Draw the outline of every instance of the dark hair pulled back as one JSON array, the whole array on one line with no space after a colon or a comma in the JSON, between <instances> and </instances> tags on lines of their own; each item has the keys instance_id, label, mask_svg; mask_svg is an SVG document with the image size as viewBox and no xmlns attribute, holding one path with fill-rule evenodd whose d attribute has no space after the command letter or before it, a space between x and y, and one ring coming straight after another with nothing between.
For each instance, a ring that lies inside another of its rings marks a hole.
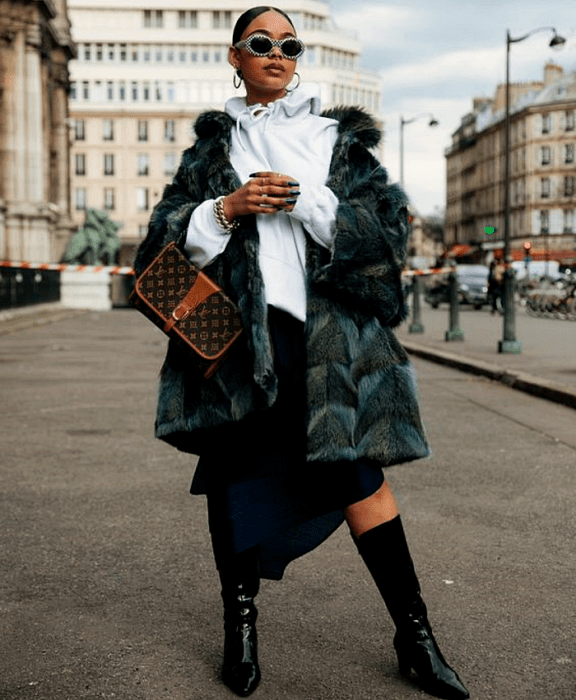
<instances>
[{"instance_id":1,"label":"dark hair pulled back","mask_svg":"<svg viewBox=\"0 0 576 700\"><path fill-rule=\"evenodd\" d=\"M276 12L284 17L296 31L292 21L286 12L278 8L270 6L257 6L245 11L238 19L233 30L232 45L234 45L240 41L243 33L253 20L263 13L270 11Z\"/></svg>"}]
</instances>

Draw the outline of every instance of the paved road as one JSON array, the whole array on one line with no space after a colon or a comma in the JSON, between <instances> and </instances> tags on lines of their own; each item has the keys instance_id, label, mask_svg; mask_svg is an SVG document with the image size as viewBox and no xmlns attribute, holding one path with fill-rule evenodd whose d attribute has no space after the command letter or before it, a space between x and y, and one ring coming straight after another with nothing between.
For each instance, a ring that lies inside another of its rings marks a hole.
<instances>
[{"instance_id":1,"label":"paved road","mask_svg":"<svg viewBox=\"0 0 576 700\"><path fill-rule=\"evenodd\" d=\"M216 573L211 558L204 501L187 494L194 460L152 439L156 378L164 347L163 335L133 311L119 310L108 313L91 313L0 337L2 484L0 511L0 699L5 700L69 700L111 698L126 700L208 700L234 697L220 684L221 610ZM389 477L397 494L431 616L444 651L466 681L475 700L569 700L575 698L575 654L574 559L576 488L574 411L438 365L416 360L425 419L434 449L433 459L391 469ZM263 683L253 698L272 700L405 700L428 697L398 675L392 647L392 625L347 533L343 527L325 545L292 565L282 583L265 582L259 600Z\"/></svg>"}]
</instances>

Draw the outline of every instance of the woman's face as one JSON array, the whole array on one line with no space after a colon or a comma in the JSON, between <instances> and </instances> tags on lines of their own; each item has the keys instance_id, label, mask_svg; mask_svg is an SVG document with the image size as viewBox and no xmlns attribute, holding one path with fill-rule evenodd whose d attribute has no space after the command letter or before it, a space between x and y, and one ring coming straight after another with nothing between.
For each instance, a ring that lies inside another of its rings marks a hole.
<instances>
[{"instance_id":1,"label":"woman's face","mask_svg":"<svg viewBox=\"0 0 576 700\"><path fill-rule=\"evenodd\" d=\"M253 55L245 48L229 47L229 62L236 69L241 69L246 88L248 105L258 103L267 104L286 95L286 87L292 80L296 67L296 60L287 59L282 54L278 46L274 46L269 55L262 57ZM273 11L268 11L261 14L250 23L242 35L240 40L245 40L253 34L262 34L277 40L295 36L294 30L290 23L281 15Z\"/></svg>"}]
</instances>

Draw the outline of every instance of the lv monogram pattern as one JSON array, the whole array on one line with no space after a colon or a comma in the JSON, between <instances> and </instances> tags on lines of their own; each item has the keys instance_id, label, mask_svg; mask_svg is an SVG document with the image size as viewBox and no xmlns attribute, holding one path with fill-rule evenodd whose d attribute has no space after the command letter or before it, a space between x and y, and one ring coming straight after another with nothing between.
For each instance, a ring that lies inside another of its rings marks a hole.
<instances>
[{"instance_id":1,"label":"lv monogram pattern","mask_svg":"<svg viewBox=\"0 0 576 700\"><path fill-rule=\"evenodd\" d=\"M169 244L137 280L133 304L160 328L170 319L174 310L192 287L198 275L198 271L174 244ZM217 360L223 356L230 345L242 331L240 317L237 307L221 290L220 291L209 296L203 301L187 316L176 322L168 335L192 347L201 358L211 361Z\"/></svg>"}]
</instances>

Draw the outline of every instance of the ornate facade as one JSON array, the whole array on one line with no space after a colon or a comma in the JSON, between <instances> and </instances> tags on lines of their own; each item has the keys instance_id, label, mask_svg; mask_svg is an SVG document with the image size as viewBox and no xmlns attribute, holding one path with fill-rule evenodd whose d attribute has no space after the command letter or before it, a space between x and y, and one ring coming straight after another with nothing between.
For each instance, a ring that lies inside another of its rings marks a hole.
<instances>
[{"instance_id":1,"label":"ornate facade","mask_svg":"<svg viewBox=\"0 0 576 700\"><path fill-rule=\"evenodd\" d=\"M46 262L58 262L74 226L70 217L70 182L69 178L68 63L75 55L70 33L65 0L0 0L0 259Z\"/></svg>"},{"instance_id":2,"label":"ornate facade","mask_svg":"<svg viewBox=\"0 0 576 700\"><path fill-rule=\"evenodd\" d=\"M543 250L552 258L576 263L576 124L576 73L565 74L560 66L549 63L544 68L543 82L511 85L510 148L510 235L513 258L521 257L524 242L530 242L535 250ZM475 99L473 111L464 117L458 130L452 135L452 146L446 151L447 167L447 198L445 243L450 246L475 246L484 250L501 248L504 225L504 145L505 141L504 86L498 86L494 99ZM490 234L485 231L488 226L497 230Z\"/></svg>"},{"instance_id":3,"label":"ornate facade","mask_svg":"<svg viewBox=\"0 0 576 700\"><path fill-rule=\"evenodd\" d=\"M84 221L84 208L91 207L108 210L110 218L123 224L119 234L123 242L120 260L122 264L131 264L134 252L146 231L151 210L175 172L182 151L192 144L194 118L203 111L212 108L221 109L228 98L244 92L233 88L233 72L228 63L228 49L234 24L239 15L254 4L251 0L221 0L217 2L181 0L156 0L152 3L131 0L68 0L75 40L78 44L78 60L71 63L72 87L71 114L74 121L74 139L71 164L73 218L79 225ZM291 16L308 48L297 66L302 79L319 84L324 108L339 104L361 104L381 122L381 83L379 74L359 68L361 45L355 37L335 26L327 3L322 0L287 0L281 5Z\"/></svg>"}]
</instances>

